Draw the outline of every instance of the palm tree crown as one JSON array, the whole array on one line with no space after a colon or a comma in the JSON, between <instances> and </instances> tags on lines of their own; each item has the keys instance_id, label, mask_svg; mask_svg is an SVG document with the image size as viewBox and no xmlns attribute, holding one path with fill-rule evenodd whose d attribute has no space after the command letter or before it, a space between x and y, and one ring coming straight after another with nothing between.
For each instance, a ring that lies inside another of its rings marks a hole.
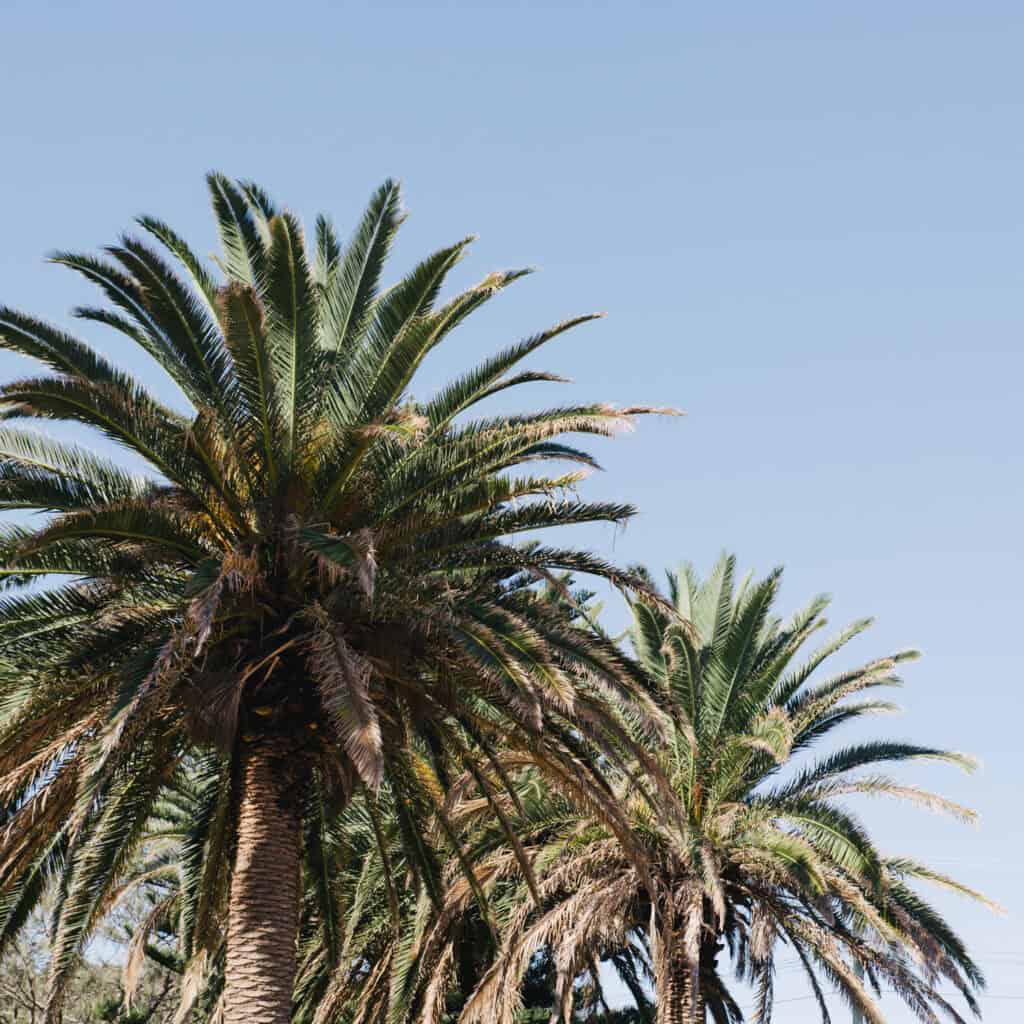
<instances>
[{"instance_id":1,"label":"palm tree crown","mask_svg":"<svg viewBox=\"0 0 1024 1024\"><path fill-rule=\"evenodd\" d=\"M233 856L226 999L228 1020L285 1020L294 970L299 836L313 804L339 808L357 787L390 781L406 842L418 849L422 815L438 812L437 781L472 757L486 758L493 738L544 754L546 768L581 788L593 784L582 755L591 743L610 756L630 740L613 696L628 697L650 723L658 714L614 644L567 628L528 584L566 570L596 573L623 587L644 583L585 553L508 538L544 527L629 518L629 505L578 501L572 489L593 461L563 436L614 434L643 409L579 404L519 416L464 418L482 401L506 388L557 377L517 368L524 357L589 316L567 321L497 353L420 404L407 391L422 360L460 323L525 271L498 272L447 301L438 295L469 240L441 249L387 290L378 282L402 214L397 184L380 187L347 246L322 216L308 251L300 223L254 186L211 174L209 184L223 250L218 273L207 269L171 227L148 217L138 222L172 259L132 236L106 249L104 259L59 252L53 258L100 286L110 305L76 310L78 317L120 331L156 360L189 401L184 414L160 402L136 379L66 332L9 309L0 309L0 345L45 363L51 372L0 387L3 418L64 420L97 431L150 467L140 478L99 454L17 427L0 428L0 507L48 513L42 522L6 528L0 570L13 593L0 602L0 654L3 664L0 794L9 820L0 852L0 892L9 929L48 878L60 879L51 1007L109 888L128 862L160 793L196 750L215 751L222 785L207 805L194 849ZM531 466L577 464L553 475ZM50 576L66 580L43 590L33 584Z\"/></svg>"}]
</instances>

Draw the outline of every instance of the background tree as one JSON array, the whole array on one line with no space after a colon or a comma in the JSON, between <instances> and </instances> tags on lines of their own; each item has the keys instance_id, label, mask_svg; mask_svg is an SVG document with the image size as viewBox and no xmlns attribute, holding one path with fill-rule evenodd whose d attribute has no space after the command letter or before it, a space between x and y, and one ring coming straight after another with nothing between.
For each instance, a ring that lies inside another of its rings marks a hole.
<instances>
[{"instance_id":1,"label":"background tree","mask_svg":"<svg viewBox=\"0 0 1024 1024\"><path fill-rule=\"evenodd\" d=\"M122 968L119 962L126 955L134 923L147 914L145 899L135 895L122 904L116 917L101 929L93 948L86 952L66 992L63 1013L65 1024L168 1024L175 1016L178 974L151 960L130 1005L126 1000L122 982ZM0 1023L5 1024L41 1024L45 1015L47 991L47 974L50 948L45 915L37 910L0 957Z\"/></svg>"},{"instance_id":2,"label":"background tree","mask_svg":"<svg viewBox=\"0 0 1024 1024\"><path fill-rule=\"evenodd\" d=\"M928 759L970 768L969 759L934 747L884 740L854 743L814 760L807 756L837 729L892 705L863 695L898 684L895 667L916 654L907 650L817 681L817 670L870 624L860 620L799 662L808 640L825 624L826 598L817 598L785 624L772 614L782 573L734 585L734 559L727 556L704 583L688 568L669 578L672 610L633 603L632 646L673 725L668 740L651 749L681 808L681 815L666 815L658 803L629 777L621 777L618 790L640 858L598 814L537 784L514 820L536 879L531 888L496 833L477 842L480 877L504 892L501 954L468 1002L462 1021L514 1021L523 973L539 949L546 949L557 968L558 1013L568 1020L580 977L598 978L597 964L606 959L641 997L644 964L655 984L658 1023L703 1022L708 1012L718 1024L740 1019L739 1009L721 982L719 959L726 950L758 994L754 1020L763 1024L771 1018L775 951L782 945L796 953L827 1020L823 981L837 990L871 1022L883 1021L869 990L891 989L924 1021L937 1021L939 1012L962 1020L939 986L951 983L975 1013L983 976L948 923L910 886L924 879L979 899L978 894L925 866L883 855L843 798L856 795L885 795L970 820L972 813L948 800L877 772L880 765ZM455 881L449 895L451 917L475 898L465 885Z\"/></svg>"}]
</instances>

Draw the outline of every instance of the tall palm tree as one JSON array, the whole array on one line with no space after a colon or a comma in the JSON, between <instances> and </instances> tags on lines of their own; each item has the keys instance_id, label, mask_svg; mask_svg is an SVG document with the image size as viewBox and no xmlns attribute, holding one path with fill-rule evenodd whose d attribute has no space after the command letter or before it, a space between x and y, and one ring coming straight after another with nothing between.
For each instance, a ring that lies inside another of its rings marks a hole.
<instances>
[{"instance_id":1,"label":"tall palm tree","mask_svg":"<svg viewBox=\"0 0 1024 1024\"><path fill-rule=\"evenodd\" d=\"M38 888L55 879L58 890L49 1014L57 1015L65 979L110 887L131 860L156 801L186 760L206 754L216 779L189 848L197 871L230 873L224 1001L227 1024L287 1021L295 976L303 839L362 787L392 786L404 840L420 853L424 819L437 814L441 795L429 782L476 758L489 759L495 737L532 753L548 772L583 791L596 785L586 747L601 750L609 764L630 741L619 707L623 699L654 728L659 715L615 645L565 628L523 585L565 571L591 572L625 588L644 582L583 552L509 539L552 526L628 519L629 505L578 501L572 489L594 461L564 436L613 434L646 409L577 404L524 415L466 419L488 397L516 385L558 378L517 367L524 358L590 315L566 321L491 356L422 403L408 396L421 362L455 327L526 271L499 272L445 301L438 295L470 240L438 250L389 289L378 282L402 213L397 184L380 187L347 246L321 216L309 249L299 222L257 187L214 174L208 180L223 253L211 270L167 224L144 216L138 224L171 258L135 237L124 237L101 257L60 252L52 258L100 286L110 305L76 309L80 318L119 331L155 360L188 401L184 412L160 402L141 382L65 331L10 309L0 309L0 345L46 364L51 372L0 387L2 418L62 421L97 433L145 464L143 476L83 447L17 427L0 429L0 508L47 513L42 520L6 528L0 540L0 573L14 592L0 602L0 797L7 823L0 851L0 895L12 925ZM552 476L533 466L577 464Z\"/></svg>"},{"instance_id":2,"label":"tall palm tree","mask_svg":"<svg viewBox=\"0 0 1024 1024\"><path fill-rule=\"evenodd\" d=\"M785 624L772 614L781 572L734 586L734 559L724 557L703 584L689 567L670 578L671 611L634 602L632 646L673 724L669 738L652 751L678 800L682 817L666 815L626 778L618 786L635 842L646 856L627 851L599 814L539 787L515 822L536 876L532 891L497 836L485 829L474 850L480 879L505 892L504 950L467 1005L463 1021L512 1021L522 974L537 948L548 948L559 972L560 1014L568 1020L576 979L607 958L635 991L647 963L655 985L658 1024L735 1020L738 1009L722 984L718 960L726 947L757 993L756 1024L765 1024L771 1017L774 958L780 946L796 953L827 1021L822 979L874 1024L883 1020L868 988L891 987L923 1021L937 1021L939 1012L962 1019L941 993L940 982L951 982L975 1013L984 977L949 924L911 886L923 879L980 899L977 893L911 859L883 857L867 829L842 801L849 795L886 795L969 819L971 812L943 798L878 773L882 764L934 759L970 768L967 758L933 747L879 739L842 746L813 761L804 757L842 726L893 706L861 695L897 684L896 666L916 654L906 650L815 682L817 669L870 624L860 620L799 662L808 639L825 624L826 598L817 598ZM475 898L464 884L453 883L446 920L456 918ZM431 946L440 950L448 936L439 928Z\"/></svg>"}]
</instances>

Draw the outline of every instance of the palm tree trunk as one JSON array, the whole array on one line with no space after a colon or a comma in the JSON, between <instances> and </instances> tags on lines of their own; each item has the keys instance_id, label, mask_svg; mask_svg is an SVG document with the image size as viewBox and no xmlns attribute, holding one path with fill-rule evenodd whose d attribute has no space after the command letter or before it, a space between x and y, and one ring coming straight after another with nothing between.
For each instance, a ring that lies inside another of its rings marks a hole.
<instances>
[{"instance_id":1,"label":"palm tree trunk","mask_svg":"<svg viewBox=\"0 0 1024 1024\"><path fill-rule=\"evenodd\" d=\"M682 934L666 935L667 962L657 989L656 1024L705 1024L706 1018L704 999L699 984L695 984L697 972L696 967L685 954Z\"/></svg>"},{"instance_id":2,"label":"palm tree trunk","mask_svg":"<svg viewBox=\"0 0 1024 1024\"><path fill-rule=\"evenodd\" d=\"M298 929L300 828L294 790L290 787L286 755L269 740L245 745L242 757L242 784L236 856L230 891L224 997L224 1024L289 1024L296 967L296 942Z\"/></svg>"},{"instance_id":3,"label":"palm tree trunk","mask_svg":"<svg viewBox=\"0 0 1024 1024\"><path fill-rule=\"evenodd\" d=\"M703 997L699 990L694 998L691 969L685 964L679 971L673 971L657 995L657 1024L705 1024L706 1017Z\"/></svg>"}]
</instances>

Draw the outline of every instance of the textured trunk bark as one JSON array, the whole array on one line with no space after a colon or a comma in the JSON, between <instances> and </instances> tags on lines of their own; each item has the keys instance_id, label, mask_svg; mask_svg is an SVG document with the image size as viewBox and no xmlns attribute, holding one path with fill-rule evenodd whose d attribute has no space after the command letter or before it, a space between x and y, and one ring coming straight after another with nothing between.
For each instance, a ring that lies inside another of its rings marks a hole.
<instances>
[{"instance_id":1,"label":"textured trunk bark","mask_svg":"<svg viewBox=\"0 0 1024 1024\"><path fill-rule=\"evenodd\" d=\"M224 1024L289 1024L296 967L296 942L298 929L300 830L294 792L290 792L287 756L266 741L248 746L243 755L243 773L236 857L230 891L224 997Z\"/></svg>"},{"instance_id":2,"label":"textured trunk bark","mask_svg":"<svg viewBox=\"0 0 1024 1024\"><path fill-rule=\"evenodd\" d=\"M688 985L684 1005L684 1020L689 1024L706 1024L706 1012L704 996L701 991L693 992L692 987Z\"/></svg>"},{"instance_id":3,"label":"textured trunk bark","mask_svg":"<svg viewBox=\"0 0 1024 1024\"><path fill-rule=\"evenodd\" d=\"M705 1000L699 985L694 985L695 965L684 955L682 935L667 937L673 951L657 991L656 1024L706 1024Z\"/></svg>"},{"instance_id":4,"label":"textured trunk bark","mask_svg":"<svg viewBox=\"0 0 1024 1024\"><path fill-rule=\"evenodd\" d=\"M705 1024L706 1016L703 996L698 992L694 998L691 969L688 964L680 964L678 969L671 972L662 988L657 994L656 1018L657 1024Z\"/></svg>"}]
</instances>

